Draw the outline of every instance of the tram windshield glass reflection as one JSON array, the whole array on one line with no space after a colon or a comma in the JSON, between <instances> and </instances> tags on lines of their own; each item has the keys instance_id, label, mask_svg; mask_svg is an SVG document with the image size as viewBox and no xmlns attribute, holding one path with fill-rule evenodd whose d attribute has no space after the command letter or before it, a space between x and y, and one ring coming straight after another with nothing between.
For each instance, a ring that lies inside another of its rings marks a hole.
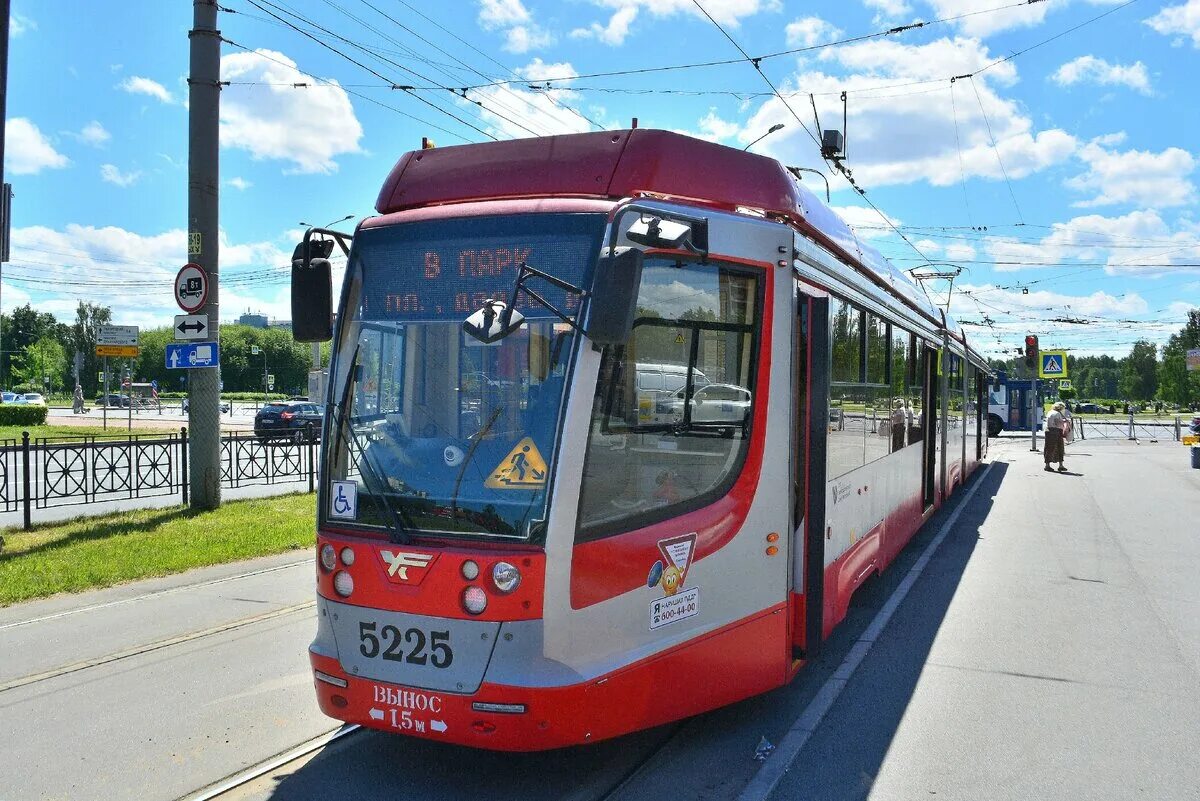
<instances>
[{"instance_id":1,"label":"tram windshield glass reflection","mask_svg":"<svg viewBox=\"0 0 1200 801\"><path fill-rule=\"evenodd\" d=\"M512 335L486 345L462 332L461 321L488 298L506 298L520 264L527 263L579 286L590 280L591 265L599 249L605 218L590 213L472 218L423 222L360 231L348 272L332 380L326 478L329 498L346 497L346 481L353 481L358 503L323 510L337 524L382 527L401 537L407 531L520 538L536 536L543 518L576 334L548 310L523 298L517 303L526 323ZM568 315L578 310L578 297L549 288L543 294Z\"/></svg>"}]
</instances>

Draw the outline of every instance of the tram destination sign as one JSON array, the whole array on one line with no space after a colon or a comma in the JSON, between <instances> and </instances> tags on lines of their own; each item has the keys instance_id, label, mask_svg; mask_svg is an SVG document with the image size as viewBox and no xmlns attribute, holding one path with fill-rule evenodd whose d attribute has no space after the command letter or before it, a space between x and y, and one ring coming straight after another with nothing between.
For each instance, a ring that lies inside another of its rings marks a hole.
<instances>
[{"instance_id":1,"label":"tram destination sign","mask_svg":"<svg viewBox=\"0 0 1200 801\"><path fill-rule=\"evenodd\" d=\"M604 221L602 215L550 214L472 219L469 229L459 221L430 221L391 228L369 229L360 233L361 253L358 262L363 272L363 315L365 319L422 322L461 321L490 298L508 302L522 262L577 286L582 285L601 243ZM547 282L534 280L530 286L540 295L569 315L578 309L579 297ZM551 318L554 314L522 294L515 305L528 319Z\"/></svg>"}]
</instances>

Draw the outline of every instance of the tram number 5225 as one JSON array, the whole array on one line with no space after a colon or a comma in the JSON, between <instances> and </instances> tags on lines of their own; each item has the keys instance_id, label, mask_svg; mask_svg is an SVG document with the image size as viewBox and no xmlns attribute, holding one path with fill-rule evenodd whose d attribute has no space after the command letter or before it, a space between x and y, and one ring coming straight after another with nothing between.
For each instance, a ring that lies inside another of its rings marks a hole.
<instances>
[{"instance_id":1,"label":"tram number 5225","mask_svg":"<svg viewBox=\"0 0 1200 801\"><path fill-rule=\"evenodd\" d=\"M453 654L449 641L449 631L435 631L427 633L415 627L404 630L389 624L379 628L377 623L363 621L359 623L360 653L367 658L381 658L385 660L420 665L430 664L439 669L449 668L453 661Z\"/></svg>"}]
</instances>

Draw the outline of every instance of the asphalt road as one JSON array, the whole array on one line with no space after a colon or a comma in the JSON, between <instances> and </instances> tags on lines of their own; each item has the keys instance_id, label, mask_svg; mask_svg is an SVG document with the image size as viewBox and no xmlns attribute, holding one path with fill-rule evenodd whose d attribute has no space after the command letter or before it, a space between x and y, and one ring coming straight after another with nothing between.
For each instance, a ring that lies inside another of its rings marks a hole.
<instances>
[{"instance_id":1,"label":"asphalt road","mask_svg":"<svg viewBox=\"0 0 1200 801\"><path fill-rule=\"evenodd\" d=\"M360 730L224 794L221 799L646 799L736 799L764 764L752 758L761 737L777 744L819 695L832 704L773 792L772 799L1051 799L1200 799L1200 603L1199 470L1190 470L1181 445L1114 442L1076 443L1067 450L1072 475L1046 474L1025 441L1002 441L993 448L997 461L854 673L842 667L848 654L861 653L864 633L955 505L939 513L886 575L868 582L820 657L787 688L673 726L584 748L532 755L494 755ZM0 611L0 774L4 801L53 798L178 799L335 728L315 708L304 651L313 631L311 562L294 555ZM822 695L834 675L849 679L834 700Z\"/></svg>"}]
</instances>

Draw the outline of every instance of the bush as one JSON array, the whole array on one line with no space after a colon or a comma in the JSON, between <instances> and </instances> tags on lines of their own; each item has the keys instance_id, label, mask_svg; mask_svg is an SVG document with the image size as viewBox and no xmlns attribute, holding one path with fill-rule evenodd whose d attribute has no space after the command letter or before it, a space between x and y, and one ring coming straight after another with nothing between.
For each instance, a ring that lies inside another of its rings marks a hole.
<instances>
[{"instance_id":1,"label":"bush","mask_svg":"<svg viewBox=\"0 0 1200 801\"><path fill-rule=\"evenodd\" d=\"M46 407L14 404L0 404L0 425L19 426L33 426L45 424L48 410Z\"/></svg>"}]
</instances>

